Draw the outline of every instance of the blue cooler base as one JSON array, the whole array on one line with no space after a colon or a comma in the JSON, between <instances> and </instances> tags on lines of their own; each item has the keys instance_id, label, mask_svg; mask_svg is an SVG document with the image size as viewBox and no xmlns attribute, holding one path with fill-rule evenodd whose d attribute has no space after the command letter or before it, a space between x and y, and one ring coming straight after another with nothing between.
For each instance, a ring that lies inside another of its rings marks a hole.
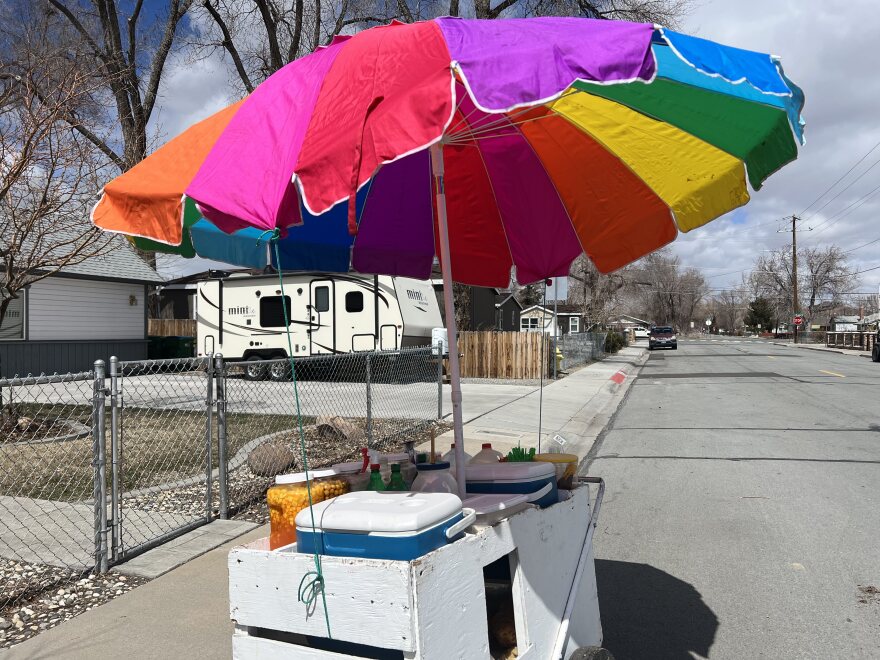
<instances>
[{"instance_id":1,"label":"blue cooler base","mask_svg":"<svg viewBox=\"0 0 880 660\"><path fill-rule=\"evenodd\" d=\"M463 518L462 513L458 513L440 524L415 534L406 536L384 536L379 533L348 533L297 528L297 551L304 553L348 557L409 561L429 553L450 542L446 536L446 530Z\"/></svg>"},{"instance_id":2,"label":"blue cooler base","mask_svg":"<svg viewBox=\"0 0 880 660\"><path fill-rule=\"evenodd\" d=\"M521 482L488 482L466 481L466 487L468 494L523 494L527 495L538 491L548 483L552 484L551 490L545 495L532 503L544 508L550 506L558 502L558 491L555 473L551 476L537 480Z\"/></svg>"}]
</instances>

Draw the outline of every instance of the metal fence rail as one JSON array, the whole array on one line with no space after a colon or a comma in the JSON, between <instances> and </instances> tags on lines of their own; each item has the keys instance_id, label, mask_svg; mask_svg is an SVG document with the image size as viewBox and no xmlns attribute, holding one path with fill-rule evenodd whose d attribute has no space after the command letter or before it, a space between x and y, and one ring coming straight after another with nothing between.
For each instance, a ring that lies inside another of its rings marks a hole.
<instances>
[{"instance_id":1,"label":"metal fence rail","mask_svg":"<svg viewBox=\"0 0 880 660\"><path fill-rule=\"evenodd\" d=\"M0 608L11 605L40 591L77 578L95 565L96 551L103 539L96 527L95 490L101 483L96 431L104 421L103 411L95 397L97 380L93 371L73 374L5 379L0 380L0 538Z\"/></svg>"}]
</instances>

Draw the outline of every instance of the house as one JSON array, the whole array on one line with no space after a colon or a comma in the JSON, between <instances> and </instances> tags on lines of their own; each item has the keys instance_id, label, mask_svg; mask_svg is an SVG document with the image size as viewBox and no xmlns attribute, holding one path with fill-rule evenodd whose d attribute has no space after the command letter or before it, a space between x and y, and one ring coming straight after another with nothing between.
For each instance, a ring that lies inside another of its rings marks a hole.
<instances>
[{"instance_id":1,"label":"house","mask_svg":"<svg viewBox=\"0 0 880 660\"><path fill-rule=\"evenodd\" d=\"M554 305L543 306L539 305L534 305L522 310L520 317L520 331L540 331L542 327L545 333L556 336L561 336L567 334L575 334L587 331L586 322L581 306L568 303L561 303L556 305L556 316L558 320L558 332L554 319Z\"/></svg>"},{"instance_id":2,"label":"house","mask_svg":"<svg viewBox=\"0 0 880 660\"><path fill-rule=\"evenodd\" d=\"M113 354L122 360L147 359L147 304L149 288L161 282L159 274L142 259L124 238L114 239L113 248L100 256L66 267L60 272L30 285L12 305L0 329L0 374L5 376L47 373L63 373L90 370L97 359L108 360Z\"/></svg>"},{"instance_id":3,"label":"house","mask_svg":"<svg viewBox=\"0 0 880 660\"><path fill-rule=\"evenodd\" d=\"M621 330L626 331L626 330L642 328L648 330L654 323L630 315L622 314L613 319L608 321L608 326Z\"/></svg>"},{"instance_id":4,"label":"house","mask_svg":"<svg viewBox=\"0 0 880 660\"><path fill-rule=\"evenodd\" d=\"M462 325L462 330L485 330L514 331L519 330L520 318L523 307L510 289L468 286L467 302L459 308L457 316L463 315L467 323ZM432 282L442 314L445 314L443 296L443 279L434 278Z\"/></svg>"},{"instance_id":5,"label":"house","mask_svg":"<svg viewBox=\"0 0 880 660\"><path fill-rule=\"evenodd\" d=\"M854 332L858 331L861 320L858 315L839 315L831 317L828 328L830 332Z\"/></svg>"}]
</instances>

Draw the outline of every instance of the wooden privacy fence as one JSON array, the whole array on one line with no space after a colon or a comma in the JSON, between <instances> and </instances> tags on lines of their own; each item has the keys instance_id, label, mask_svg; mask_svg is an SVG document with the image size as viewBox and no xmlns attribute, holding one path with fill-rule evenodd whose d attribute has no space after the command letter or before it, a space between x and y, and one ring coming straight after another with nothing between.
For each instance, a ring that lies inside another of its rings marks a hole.
<instances>
[{"instance_id":1,"label":"wooden privacy fence","mask_svg":"<svg viewBox=\"0 0 880 660\"><path fill-rule=\"evenodd\" d=\"M461 358L461 377L482 378L531 379L540 378L543 366L544 377L548 377L549 351L549 338L542 332L509 332L476 331L472 332L460 332L458 336L458 345Z\"/></svg>"},{"instance_id":2,"label":"wooden privacy fence","mask_svg":"<svg viewBox=\"0 0 880 660\"><path fill-rule=\"evenodd\" d=\"M196 321L191 319L148 319L148 336L179 336L196 337Z\"/></svg>"},{"instance_id":3,"label":"wooden privacy fence","mask_svg":"<svg viewBox=\"0 0 880 660\"><path fill-rule=\"evenodd\" d=\"M876 332L828 332L826 335L826 346L869 351L873 350L874 345L876 341Z\"/></svg>"}]
</instances>

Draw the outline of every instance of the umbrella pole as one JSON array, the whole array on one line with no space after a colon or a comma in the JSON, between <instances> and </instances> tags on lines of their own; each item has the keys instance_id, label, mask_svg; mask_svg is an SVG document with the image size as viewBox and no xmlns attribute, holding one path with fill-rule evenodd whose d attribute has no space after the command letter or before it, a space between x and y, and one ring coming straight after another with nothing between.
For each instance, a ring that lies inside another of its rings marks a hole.
<instances>
[{"instance_id":1,"label":"umbrella pole","mask_svg":"<svg viewBox=\"0 0 880 660\"><path fill-rule=\"evenodd\" d=\"M436 185L436 200L440 247L440 258L443 281L445 315L447 331L455 446L455 477L458 484L460 499L465 500L466 489L462 410L461 405L462 398L460 380L460 369L451 272L450 252L447 221L444 181L444 163L441 142L430 147L432 169Z\"/></svg>"}]
</instances>

